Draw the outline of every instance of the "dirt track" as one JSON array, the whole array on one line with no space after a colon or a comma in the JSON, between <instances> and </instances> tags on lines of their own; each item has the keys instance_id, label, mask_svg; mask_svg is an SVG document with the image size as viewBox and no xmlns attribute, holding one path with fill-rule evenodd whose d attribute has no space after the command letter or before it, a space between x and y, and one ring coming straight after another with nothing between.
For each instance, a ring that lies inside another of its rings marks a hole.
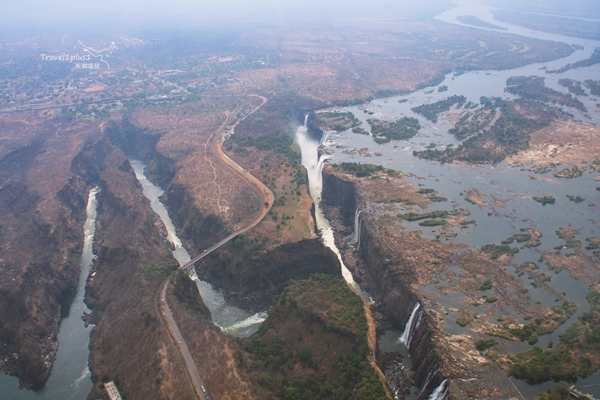
<instances>
[{"instance_id":1,"label":"dirt track","mask_svg":"<svg viewBox=\"0 0 600 400\"><path fill-rule=\"evenodd\" d=\"M209 152L218 155L220 161L246 181L260 193L264 200L265 206L260 208L255 218L245 227L235 232L209 250L211 252L226 243L234 237L250 229L258 224L263 218L273 205L274 197L272 191L256 178L246 171L225 154L222 148L222 133L230 118L235 113L230 113L223 124L208 138L205 156ZM169 280L167 280L163 286L158 300L160 305L162 302L162 312L157 311L167 324L175 344L179 343L178 349L182 358L185 362L186 368L196 395L203 400L207 398L204 394L203 387L203 383L199 375L197 367L193 361L186 342L182 336L178 327L170 312L170 309L166 301L166 291ZM243 118L238 120L232 127L232 132L239 123L264 105L267 101L266 97L259 96L262 101L260 105L255 108ZM193 259L191 262L180 267L187 268L210 252L206 251Z\"/></svg>"}]
</instances>

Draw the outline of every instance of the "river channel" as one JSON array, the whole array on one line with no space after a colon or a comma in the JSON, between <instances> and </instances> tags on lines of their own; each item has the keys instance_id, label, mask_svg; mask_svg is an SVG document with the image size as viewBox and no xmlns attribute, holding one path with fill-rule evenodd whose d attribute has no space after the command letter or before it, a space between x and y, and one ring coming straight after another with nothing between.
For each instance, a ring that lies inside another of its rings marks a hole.
<instances>
[{"instance_id":1,"label":"river channel","mask_svg":"<svg viewBox=\"0 0 600 400\"><path fill-rule=\"evenodd\" d=\"M539 76L545 78L546 86L567 94L567 89L557 84L559 79L596 80L600 77L600 65L575 69L559 74L546 74L545 69L557 69L567 64L588 58L596 47L600 47L600 41L557 35L526 29L494 20L488 7L475 0L460 0L457 7L437 16L438 21L463 25L454 19L462 15L474 15L487 22L506 28L508 33L578 45L583 48L563 59L506 70L473 71L460 75L448 74L442 84L448 87L447 91L440 92L430 87L407 95L378 99L366 104L337 109L342 112L352 112L361 122L361 128L369 132L368 118L392 121L405 116L419 119L422 128L416 136L409 140L376 144L371 136L349 132L326 132L321 149L329 163L354 162L376 164L409 174L407 180L417 187L435 189L447 202L435 203L426 211L466 209L477 223L466 228L454 228L451 237L440 237L441 227L420 227L417 222L403 222L403 228L418 231L427 239L439 239L449 243L464 244L476 249L486 244L496 244L523 229L533 228L542 232L541 246L534 248L521 248L506 270L524 283L532 302L540 302L544 308L557 304L555 298L543 289L533 287L525 274L519 278L514 269L525 261L538 262L540 271L551 277L550 286L578 305L576 313L552 334L540 336L538 345L544 348L551 342L558 343L559 337L580 315L590 308L586 298L589 282L572 278L565 270L557 274L537 260L543 252L551 252L565 243L555 232L559 228L578 229L575 239L586 245L586 237L600 237L600 193L594 188L600 185L594 179L600 175L588 166L581 177L570 179L555 178L551 173L541 174L528 171L530 166L518 166L501 163L492 165L474 166L462 164L445 164L417 158L412 155L413 150L421 150L432 143L442 148L450 144L459 145L458 141L448 131L453 125L446 114L442 114L436 124L411 111L411 107L433 103L453 95L462 95L477 104L481 96L496 96L508 99L517 98L504 92L506 81L510 76ZM577 96L589 110L587 114L565 107L577 120L598 125L600 121L600 111L596 106L598 97L591 96ZM444 294L437 288L437 284L423 289L441 297L436 302L446 307L464 307L462 295ZM528 400L541 391L554 386L552 382L534 386L511 379ZM401 332L387 332L381 343L385 351L403 350L399 338ZM451 334L467 333L469 328L460 328L455 322L458 315L452 312L445 315L444 328ZM465 200L465 190L479 190L488 206L481 207ZM506 342L501 344L514 353L532 348L529 344L520 342ZM556 198L556 204L543 206L532 200L533 195L541 197L548 194ZM577 387L600 383L600 372L577 382ZM377 154L368 157L361 156L358 150L366 148ZM585 388L591 394L600 397L600 386ZM580 196L586 200L578 203L569 200L566 195ZM382 211L366 209L361 212L362 218ZM467 307L471 313L486 312L481 307ZM600 274L591 264L586 266L599 278ZM592 251L581 248L583 252L593 258ZM457 271L460 266L449 266L449 271ZM543 179L532 179L533 174ZM418 208L405 210L419 212ZM403 212L400 208L392 213Z\"/></svg>"},{"instance_id":2,"label":"river channel","mask_svg":"<svg viewBox=\"0 0 600 400\"><path fill-rule=\"evenodd\" d=\"M89 272L95 257L93 253L93 244L97 211L96 195L99 188L93 188L89 194L86 211L87 217L84 226L84 242L80 264L80 275L78 284L71 304L66 306L66 310L61 310L61 320L57 337L59 346L50 377L41 390L35 391L18 388L18 378L0 374L0 398L9 400L27 400L31 399L48 400L78 400L85 399L92 386L91 375L88 367L89 351L89 337L92 326L86 327L81 317L90 311L84 303L85 287Z\"/></svg>"},{"instance_id":3,"label":"river channel","mask_svg":"<svg viewBox=\"0 0 600 400\"><path fill-rule=\"evenodd\" d=\"M506 271L514 273L514 267L526 261L536 261L542 252L550 251L564 242L556 236L555 230L561 227L580 229L575 238L585 244L585 237L600 236L600 194L594 188L599 184L593 180L598 174L587 171L579 178L558 180L546 173L547 180L533 180L526 168L512 166L505 163L482 166L447 164L418 159L412 155L412 150L421 150L431 143L441 146L459 143L446 131L453 126L443 115L435 125L412 112L412 107L441 100L452 95L464 95L468 100L478 104L480 96L497 96L510 99L515 97L504 92L506 80L512 76L540 76L546 78L547 87L566 93L566 89L558 84L559 78L582 80L600 78L600 65L575 69L559 74L545 74L545 69L554 69L589 57L600 41L552 34L524 28L494 20L489 8L475 0L456 0L458 6L437 16L440 21L461 25L455 18L464 15L472 15L505 29L509 33L540 39L579 45L582 49L563 59L506 70L473 71L457 76L449 73L443 83L449 90L442 92L428 88L407 95L375 100L371 103L339 109L352 112L362 123L362 128L369 131L368 118L392 120L405 116L418 118L423 128L415 137L407 141L394 141L382 145L376 144L370 136L354 134L350 132L327 133L322 144L309 138L304 127L298 129L296 136L302 152L302 162L308 171L310 192L316 204L320 201L322 163L347 161L377 164L412 174L408 179L413 185L436 189L449 202L436 204L430 209L446 209L459 208L469 210L477 224L455 229L456 236L442 239L448 242L466 244L474 248L490 243L497 243L524 228L534 228L543 232L542 245L536 248L521 248ZM96 214L96 188L89 194L80 280L69 312L61 319L58 337L59 347L50 378L40 391L19 390L17 378L0 374L1 399L84 399L92 386L88 364L90 327L85 327L81 317L88 310L83 301L85 284L94 256L92 251ZM266 313L252 314L227 304L220 292L196 277L195 281L215 323L228 333L240 337L250 336L266 317ZM579 316L588 309L586 282L573 279L564 270L557 275L540 262L540 271L554 278L548 284L579 305L576 314L552 334L541 336L538 344L544 348L550 341L558 342L558 336ZM143 163L132 159L131 164L153 209L163 221L176 259L181 265L191 259L180 240L164 206L159 199L163 191L145 178ZM578 97L590 111L587 116L575 109L566 109L580 121L600 124L600 114L593 96ZM321 210L316 207L316 222L325 243L341 258L333 238L333 233ZM543 290L532 287L526 278L515 275L527 285L532 301L539 301L546 307L554 305L554 298ZM505 206L480 207L466 201L463 192L474 188L483 193L485 201ZM550 383L534 386L512 379L527 400L555 384ZM380 342L383 351L401 350L400 332L388 332ZM425 238L435 239L441 229L420 227L417 222L404 222L405 229L420 230ZM432 286L426 289L440 294L439 304L460 305L458 297L445 296ZM556 204L543 206L533 201L532 197L550 194L557 199ZM457 316L450 312L444 323L449 333L459 333L454 322ZM344 278L368 301L368 295L362 292L347 269L343 267ZM576 383L578 387L600 383L599 372ZM367 148L382 155L369 158L360 157L356 150ZM511 351L522 351L531 347L525 343L512 343ZM581 196L586 200L579 203L568 201L566 195ZM585 388L591 394L600 397L600 386ZM329 155L318 158L318 146L323 146ZM362 212L368 217L369 209Z\"/></svg>"},{"instance_id":4,"label":"river channel","mask_svg":"<svg viewBox=\"0 0 600 400\"><path fill-rule=\"evenodd\" d=\"M266 311L252 314L240 308L228 304L225 300L223 294L206 281L199 280L192 268L192 277L196 283L200 294L204 302L209 309L214 323L224 331L236 337L246 337L255 332L267 316ZM180 266L189 262L191 258L178 236L175 228L164 205L159 200L164 191L147 179L144 173L145 165L139 160L129 160L142 187L144 194L151 204L152 208L162 221L167 231L167 239L171 245L173 254ZM222 238L214 238L216 242Z\"/></svg>"}]
</instances>

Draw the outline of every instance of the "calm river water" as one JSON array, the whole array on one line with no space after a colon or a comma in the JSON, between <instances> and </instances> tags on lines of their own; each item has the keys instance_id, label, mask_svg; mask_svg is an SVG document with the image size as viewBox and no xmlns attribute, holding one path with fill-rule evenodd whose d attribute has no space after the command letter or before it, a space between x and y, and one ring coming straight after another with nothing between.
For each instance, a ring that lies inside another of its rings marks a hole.
<instances>
[{"instance_id":1,"label":"calm river water","mask_svg":"<svg viewBox=\"0 0 600 400\"><path fill-rule=\"evenodd\" d=\"M535 228L543 232L542 245L534 249L523 249L513 259L514 266L526 261L536 261L542 251L549 251L562 242L553 232L560 227L581 229L576 238L584 243L587 236L600 236L599 215L600 194L594 188L600 184L592 179L599 175L587 172L580 178L559 180L560 184L530 179L530 173L503 163L493 166L476 167L451 164L442 165L413 157L412 152L433 143L444 145L458 142L446 131L453 126L443 117L434 125L409 109L424 103L431 103L455 94L466 96L468 100L478 103L480 96L513 97L504 93L505 81L511 76L543 76L549 87L566 93L565 88L558 85L558 79L565 78L580 80L600 78L600 65L567 71L562 74L545 74L543 68L554 69L590 56L595 47L600 47L600 41L549 34L495 21L490 13L490 7L479 4L478 0L457 0L458 6L437 16L437 20L462 25L455 18L462 15L474 15L485 21L504 27L510 33L541 39L577 44L584 48L563 59L502 71L476 71L457 76L449 74L443 83L449 90L441 93L424 89L409 95L376 100L368 104L341 109L352 113L363 122L363 128L369 130L366 118L392 120L404 116L419 118L423 129L411 140L378 145L369 137L348 132L327 135L325 143L332 162L353 161L378 164L414 175L409 179L413 184L438 190L450 202L437 204L432 208L449 209L453 205L470 211L477 224L466 229L455 229L457 236L447 240L454 243L465 243L476 248L488 243L497 243L524 228ZM91 388L90 374L87 367L89 332L80 317L87 309L83 301L85 282L93 258L92 249L96 213L95 190L89 196L81 278L69 315L62 320L58 337L60 345L51 376L43 390L36 392L18 389L17 378L0 374L0 398L7 399L84 399ZM215 323L234 336L246 336L255 331L267 314L250 314L225 302L222 295L209 284L196 279L202 297L211 311ZM550 285L579 305L577 314L553 334L542 336L539 343L543 347L551 340L557 343L559 335L573 320L587 309L587 284L572 278L564 271L556 275L542 264L540 271L554 277ZM162 190L147 180L143 173L144 164L132 160L132 165L154 210L165 224L175 257L180 264L190 259L179 239L166 210L159 200ZM467 202L460 193L475 188L484 193L484 200L499 199L507 203L504 207L480 208ZM323 160L316 158L318 144L307 139L302 145L303 164L319 175ZM600 123L600 115L593 96L579 97L589 110L589 118L574 109L567 110L584 122ZM526 398L533 398L538 392L555 384L549 383L533 387L513 379ZM544 306L555 305L553 297L528 285L532 301L541 301ZM384 345L386 350L399 348L399 331L385 336ZM543 207L530 198L551 193L557 200L556 204ZM405 223L406 228L422 230L425 237L434 238L440 229L420 227L415 223ZM349 150L365 148L382 153L381 157L363 158ZM327 223L317 215L326 242L334 242ZM577 387L600 383L600 372L577 383ZM311 181L311 194L318 198L320 191L320 180L314 177ZM566 194L582 196L586 201L579 203L569 202ZM446 321L447 329L454 329L456 316L450 313ZM590 393L600 398L600 387L585 388ZM452 297L438 299L441 304L457 304ZM524 344L512 345L514 350L526 350L529 346ZM352 276L345 269L344 277L352 283ZM301 143L303 131L296 134ZM364 110L375 113L368 116Z\"/></svg>"},{"instance_id":2,"label":"calm river water","mask_svg":"<svg viewBox=\"0 0 600 400\"><path fill-rule=\"evenodd\" d=\"M257 330L260 324L266 317L266 312L251 314L240 308L228 304L220 291L216 290L207 282L199 280L192 268L193 273L192 277L196 283L203 301L209 309L214 323L224 331L236 337L248 337ZM173 247L173 254L179 264L183 265L190 261L191 257L183 246L181 241L177 236L176 230L168 214L167 210L161 202L160 197L164 191L147 179L144 173L145 165L139 160L129 160L139 181L142 185L144 194L151 203L152 208L164 224L167 231L167 239ZM215 238L216 243L221 238Z\"/></svg>"},{"instance_id":3,"label":"calm river water","mask_svg":"<svg viewBox=\"0 0 600 400\"><path fill-rule=\"evenodd\" d=\"M449 201L445 203L435 203L430 209L466 209L477 223L464 229L454 228L455 237L444 239L451 243L461 243L476 248L489 243L496 244L524 228L534 228L543 232L542 245L536 248L521 249L506 271L514 274L514 267L526 261L536 262L543 251L554 251L555 246L566 243L554 233L560 227L578 229L577 239L585 245L585 237L600 236L600 193L594 189L600 184L593 179L600 175L588 168L581 177L573 179L554 178L550 173L543 176L558 182L531 179L526 167L516 167L503 163L495 165L477 166L445 164L419 159L412 155L413 150L420 150L432 143L442 146L460 143L446 131L453 126L443 114L435 124L412 112L410 108L426 103L432 103L454 95L464 95L468 100L478 104L481 96L515 97L504 92L506 80L512 76L540 76L546 78L546 85L561 92L568 93L557 81L562 78L581 80L600 78L600 65L571 70L561 74L546 74L544 68L555 69L590 56L595 47L600 47L599 41L556 35L529 30L493 20L487 6L480 5L476 0L459 0L457 7L438 16L441 21L462 25L454 19L462 15L474 15L485 21L504 27L510 33L536 38L581 45L582 49L563 59L502 71L475 71L456 76L450 73L442 84L448 87L448 91L440 92L427 88L408 95L375 100L371 103L339 109L352 112L362 123L361 127L369 132L368 117L392 121L404 116L418 118L422 126L418 135L408 141L394 141L382 145L376 144L370 136L354 134L350 131L327 134L324 141L324 149L330 162L358 162L375 164L412 174L408 179L415 187L432 188ZM564 270L557 275L540 262L540 271L552 277L551 286L579 305L575 315L552 334L541 336L538 345L544 347L551 341L558 343L558 336L580 315L590 308L585 297L589 282L574 279ZM574 109L566 108L578 120L599 125L600 117L596 96L579 96L589 111L587 116ZM526 276L517 277L525 283L533 302L540 301L545 308L555 305L554 297L542 289L531 286ZM491 204L495 199L497 204L504 202L505 206L480 207L465 201L464 191L474 188L483 193L483 200ZM555 385L550 383L532 387L520 381L512 379L525 397L532 398L540 391ZM424 238L435 239L441 228L420 227L417 222L403 222L406 229L421 230ZM461 295L444 295L436 301L445 306L464 307ZM457 315L450 312L445 321L445 327L451 333L464 333L468 328L459 328L455 323ZM401 348L396 332L385 335L382 345L388 350ZM532 196L541 196L549 194L556 198L556 204L543 206L532 200ZM588 378L577 382L577 387L600 383L600 372ZM531 348L527 343L506 343L501 344L513 351L522 351ZM369 158L360 156L356 150L366 148L382 155ZM568 200L567 195L582 196L586 201L576 203ZM600 398L600 386L585 389ZM471 313L486 312L480 307L471 307ZM599 279L600 274L590 263L589 267ZM441 294L433 285L426 290ZM592 251L582 250L591 256Z\"/></svg>"},{"instance_id":4,"label":"calm river water","mask_svg":"<svg viewBox=\"0 0 600 400\"><path fill-rule=\"evenodd\" d=\"M69 310L64 314L60 324L58 336L59 347L50 378L40 391L32 391L18 388L18 378L0 374L0 398L4 399L75 400L85 399L92 386L91 375L88 366L89 350L88 345L91 326L85 327L84 322L81 318L85 312L91 312L84 303L85 287L91 265L95 257L93 253L93 244L95 229L97 203L96 196L98 188L90 190L86 211L87 217L84 227L84 243L80 265L81 269L80 276L75 296Z\"/></svg>"}]
</instances>

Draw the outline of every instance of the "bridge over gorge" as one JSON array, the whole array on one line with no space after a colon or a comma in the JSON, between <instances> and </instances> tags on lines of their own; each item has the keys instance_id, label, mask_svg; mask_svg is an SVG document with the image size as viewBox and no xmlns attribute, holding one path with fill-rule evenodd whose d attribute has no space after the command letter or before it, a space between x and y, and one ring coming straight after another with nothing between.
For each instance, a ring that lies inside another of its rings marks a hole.
<instances>
[{"instance_id":1,"label":"bridge over gorge","mask_svg":"<svg viewBox=\"0 0 600 400\"><path fill-rule=\"evenodd\" d=\"M271 208L274 202L274 194L269 188L226 155L222 149L223 135L223 130L230 121L231 116L236 112L227 115L226 120L209 139L207 145L216 151L221 162L248 183L262 199L262 204L253 220L245 227L234 232L179 267L189 273L194 264L228 242L232 239L257 225ZM210 399L190 352L167 303L166 291L169 282L167 278L160 293L159 304L161 308L161 313L168 327L173 341L178 348L186 367L191 385L194 389L196 396L202 400ZM268 101L264 96L250 95L262 99L261 104L254 108L251 112L247 113L230 128L231 133L239 123L264 105ZM214 150L210 153L215 154Z\"/></svg>"}]
</instances>

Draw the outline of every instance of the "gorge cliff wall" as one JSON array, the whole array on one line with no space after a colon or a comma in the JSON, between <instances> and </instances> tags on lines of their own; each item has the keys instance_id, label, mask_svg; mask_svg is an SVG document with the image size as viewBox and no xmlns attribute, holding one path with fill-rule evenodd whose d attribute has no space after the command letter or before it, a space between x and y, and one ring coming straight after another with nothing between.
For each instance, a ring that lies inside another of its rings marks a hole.
<instances>
[{"instance_id":1,"label":"gorge cliff wall","mask_svg":"<svg viewBox=\"0 0 600 400\"><path fill-rule=\"evenodd\" d=\"M98 177L104 167L109 142L89 136L67 143L71 139L54 133L53 128L42 128L35 143L5 155L0 162L0 174L4 183L0 190L1 238L2 277L3 283L0 288L0 368L2 372L17 376L22 387L33 388L42 386L49 377L58 347L57 337L61 311L70 307L78 282L80 270L79 265L83 241L83 227L86 217L86 207L89 190L99 182ZM78 134L80 129L93 134L98 132L88 125L74 124L74 132ZM45 157L45 153L52 153L54 157ZM60 126L60 120L54 126Z\"/></svg>"},{"instance_id":2,"label":"gorge cliff wall","mask_svg":"<svg viewBox=\"0 0 600 400\"><path fill-rule=\"evenodd\" d=\"M247 252L251 245L245 245L235 240L229 245L205 258L196 268L199 277L212 283L216 286L222 288L228 302L252 311L264 310L270 306L273 296L280 294L291 279L299 280L308 278L315 273L323 273L341 276L341 267L336 255L329 249L325 247L319 239L315 238L281 245L273 249L254 256Z\"/></svg>"},{"instance_id":3,"label":"gorge cliff wall","mask_svg":"<svg viewBox=\"0 0 600 400\"><path fill-rule=\"evenodd\" d=\"M360 223L360 242L359 255L362 261L359 271L362 286L373 296L375 303L373 307L383 315L393 328L401 331L405 328L416 303L421 301L408 284L412 280L410 275L418 271L401 272L390 265L381 250L381 244L366 220L362 219ZM413 330L409 351L412 359L415 383L421 388L420 399L426 399L445 378L442 366L438 359L438 355L433 343L433 322L426 312L420 314L418 322ZM327 206L340 208L340 215L354 215L358 206L364 203L355 182L340 177L326 169L323 173L323 186L322 201Z\"/></svg>"}]
</instances>

